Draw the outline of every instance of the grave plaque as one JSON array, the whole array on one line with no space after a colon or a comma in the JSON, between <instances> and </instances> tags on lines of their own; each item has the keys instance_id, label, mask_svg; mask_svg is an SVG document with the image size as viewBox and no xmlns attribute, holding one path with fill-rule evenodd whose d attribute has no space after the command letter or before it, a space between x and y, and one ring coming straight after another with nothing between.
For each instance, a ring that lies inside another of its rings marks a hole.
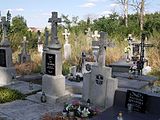
<instances>
[{"instance_id":1,"label":"grave plaque","mask_svg":"<svg viewBox=\"0 0 160 120\"><path fill-rule=\"evenodd\" d=\"M126 108L128 104L131 104L133 108L131 109L134 111L140 112L144 113L146 111L146 107L147 95L142 93L129 90L127 90L126 101Z\"/></svg>"},{"instance_id":2,"label":"grave plaque","mask_svg":"<svg viewBox=\"0 0 160 120\"><path fill-rule=\"evenodd\" d=\"M4 49L0 49L0 60L1 58L0 63L1 68L2 67L6 67L6 53Z\"/></svg>"},{"instance_id":3,"label":"grave plaque","mask_svg":"<svg viewBox=\"0 0 160 120\"><path fill-rule=\"evenodd\" d=\"M55 54L46 54L46 74L55 76Z\"/></svg>"}]
</instances>

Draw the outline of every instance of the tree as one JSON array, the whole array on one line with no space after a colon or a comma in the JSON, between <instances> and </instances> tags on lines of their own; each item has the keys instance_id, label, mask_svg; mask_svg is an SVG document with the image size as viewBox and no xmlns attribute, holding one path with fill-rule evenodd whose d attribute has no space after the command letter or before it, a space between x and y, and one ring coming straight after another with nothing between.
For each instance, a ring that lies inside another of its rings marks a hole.
<instances>
[{"instance_id":1,"label":"tree","mask_svg":"<svg viewBox=\"0 0 160 120\"><path fill-rule=\"evenodd\" d=\"M124 17L125 22L125 26L128 27L128 0L117 0L119 4L123 5Z\"/></svg>"},{"instance_id":2,"label":"tree","mask_svg":"<svg viewBox=\"0 0 160 120\"><path fill-rule=\"evenodd\" d=\"M141 0L140 15L140 26L141 32L143 30L144 20L144 4L145 0Z\"/></svg>"},{"instance_id":3,"label":"tree","mask_svg":"<svg viewBox=\"0 0 160 120\"><path fill-rule=\"evenodd\" d=\"M10 39L12 44L11 44L14 50L17 50L18 46L20 45L22 40L23 40L23 36L27 36L28 32L27 30L28 30L27 24L25 19L24 18L24 17L18 15L18 16L13 17L11 24L9 33Z\"/></svg>"},{"instance_id":4,"label":"tree","mask_svg":"<svg viewBox=\"0 0 160 120\"><path fill-rule=\"evenodd\" d=\"M143 0L132 0L132 3L129 5L131 6L136 10L139 17L139 18L138 21L139 19L140 29L143 30L144 22L144 17L145 3L147 1Z\"/></svg>"}]
</instances>

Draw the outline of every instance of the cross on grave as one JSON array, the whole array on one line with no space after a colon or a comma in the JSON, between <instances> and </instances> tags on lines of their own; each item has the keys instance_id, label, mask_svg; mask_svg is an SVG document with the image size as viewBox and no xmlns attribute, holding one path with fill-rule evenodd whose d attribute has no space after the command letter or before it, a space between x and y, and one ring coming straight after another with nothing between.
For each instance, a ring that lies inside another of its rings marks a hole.
<instances>
[{"instance_id":1,"label":"cross on grave","mask_svg":"<svg viewBox=\"0 0 160 120\"><path fill-rule=\"evenodd\" d=\"M22 49L21 53L23 54L27 54L27 49L26 51L28 41L26 40L26 36L23 37L22 45Z\"/></svg>"},{"instance_id":2,"label":"cross on grave","mask_svg":"<svg viewBox=\"0 0 160 120\"><path fill-rule=\"evenodd\" d=\"M61 22L61 18L58 18L58 13L56 12L52 12L52 16L53 17L49 18L48 22L52 23L51 24L51 46L50 44L49 48L60 49L61 47L61 46L58 40L57 31L57 23L60 23Z\"/></svg>"},{"instance_id":3,"label":"cross on grave","mask_svg":"<svg viewBox=\"0 0 160 120\"><path fill-rule=\"evenodd\" d=\"M7 32L10 22L8 21L6 21L6 17L2 17L1 20L0 24L2 25L2 31L3 33L2 40L6 40L4 39L7 38Z\"/></svg>"},{"instance_id":4,"label":"cross on grave","mask_svg":"<svg viewBox=\"0 0 160 120\"><path fill-rule=\"evenodd\" d=\"M93 47L98 46L99 48L98 54L97 57L97 61L99 65L104 66L105 66L105 59L106 47L113 47L114 45L114 44L107 41L106 40L106 33L104 32L100 32L100 40L98 41L92 41L92 45Z\"/></svg>"},{"instance_id":5,"label":"cross on grave","mask_svg":"<svg viewBox=\"0 0 160 120\"><path fill-rule=\"evenodd\" d=\"M70 34L66 28L64 33L61 34L64 35L66 42L65 40L65 44L68 44L68 38Z\"/></svg>"},{"instance_id":6,"label":"cross on grave","mask_svg":"<svg viewBox=\"0 0 160 120\"><path fill-rule=\"evenodd\" d=\"M93 32L95 33L92 35L92 38L95 38L93 39L97 41L100 36L100 33L99 35L97 30Z\"/></svg>"},{"instance_id":7,"label":"cross on grave","mask_svg":"<svg viewBox=\"0 0 160 120\"><path fill-rule=\"evenodd\" d=\"M132 35L133 34L129 34L128 37L128 39L127 40L129 45L131 45L133 40Z\"/></svg>"},{"instance_id":8,"label":"cross on grave","mask_svg":"<svg viewBox=\"0 0 160 120\"><path fill-rule=\"evenodd\" d=\"M148 44L146 43L145 45L146 34L144 33L143 32L141 36L141 40L140 47L141 45L140 59L141 60L137 61L137 69L140 71L138 71L140 76L141 74L142 76L142 70L144 67L144 63L146 62L145 57L145 48L148 47L154 47L154 45L152 44Z\"/></svg>"},{"instance_id":9,"label":"cross on grave","mask_svg":"<svg viewBox=\"0 0 160 120\"><path fill-rule=\"evenodd\" d=\"M85 34L86 33L88 37L92 37L92 35L91 28L87 28L89 29L85 30Z\"/></svg>"},{"instance_id":10,"label":"cross on grave","mask_svg":"<svg viewBox=\"0 0 160 120\"><path fill-rule=\"evenodd\" d=\"M9 11L7 13L7 19L6 21L6 17L1 17L1 16L0 14L0 19L1 19L0 23L2 26L2 30L3 34L2 37L2 41L6 40L4 39L7 38L7 32L9 28L10 25L11 15Z\"/></svg>"}]
</instances>

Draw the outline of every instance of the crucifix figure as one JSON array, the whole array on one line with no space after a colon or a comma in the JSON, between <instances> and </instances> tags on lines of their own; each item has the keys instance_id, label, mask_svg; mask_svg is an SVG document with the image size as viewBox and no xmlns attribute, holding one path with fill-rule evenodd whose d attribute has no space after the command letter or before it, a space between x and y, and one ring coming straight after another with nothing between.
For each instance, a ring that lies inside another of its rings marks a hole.
<instances>
[{"instance_id":1,"label":"crucifix figure","mask_svg":"<svg viewBox=\"0 0 160 120\"><path fill-rule=\"evenodd\" d=\"M100 66L103 66L101 67L105 66L105 61L106 51L106 47L112 47L113 45L113 44L107 41L106 40L106 33L104 32L100 32L100 40L98 41L92 41L92 46L95 46L93 47L97 46L98 47L98 51L97 58L96 59L98 60L96 60Z\"/></svg>"},{"instance_id":2,"label":"crucifix figure","mask_svg":"<svg viewBox=\"0 0 160 120\"><path fill-rule=\"evenodd\" d=\"M100 33L99 35L97 30L93 32L95 33L91 36L95 39L93 40L96 40L97 41L100 36Z\"/></svg>"},{"instance_id":3,"label":"crucifix figure","mask_svg":"<svg viewBox=\"0 0 160 120\"><path fill-rule=\"evenodd\" d=\"M52 16L53 17L49 18L48 22L52 23L51 24L51 45L48 47L52 48L59 49L61 48L61 46L58 40L57 31L57 23L60 23L61 22L61 18L58 18L58 13L56 12L52 12Z\"/></svg>"},{"instance_id":4,"label":"crucifix figure","mask_svg":"<svg viewBox=\"0 0 160 120\"><path fill-rule=\"evenodd\" d=\"M68 44L68 38L70 34L66 28L64 33L61 34L64 35L65 39L65 44Z\"/></svg>"}]
</instances>

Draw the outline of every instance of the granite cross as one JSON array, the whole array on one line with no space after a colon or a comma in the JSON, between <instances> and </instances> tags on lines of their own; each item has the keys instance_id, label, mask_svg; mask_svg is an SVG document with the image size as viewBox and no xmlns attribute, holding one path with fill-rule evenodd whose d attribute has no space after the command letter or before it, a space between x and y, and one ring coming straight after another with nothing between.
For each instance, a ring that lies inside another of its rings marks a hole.
<instances>
[{"instance_id":1,"label":"granite cross","mask_svg":"<svg viewBox=\"0 0 160 120\"><path fill-rule=\"evenodd\" d=\"M65 40L65 44L68 44L68 38L70 34L66 28L64 33L61 34L64 35L66 42Z\"/></svg>"},{"instance_id":2,"label":"granite cross","mask_svg":"<svg viewBox=\"0 0 160 120\"><path fill-rule=\"evenodd\" d=\"M98 41L92 41L92 46L94 47L98 46L99 48L98 54L97 57L97 61L99 65L104 66L105 66L105 58L106 54L105 56L106 51L106 47L113 47L114 45L114 44L107 41L106 40L106 33L104 32L100 32L100 40Z\"/></svg>"},{"instance_id":3,"label":"granite cross","mask_svg":"<svg viewBox=\"0 0 160 120\"><path fill-rule=\"evenodd\" d=\"M52 16L53 17L49 18L48 22L52 23L51 24L51 44L59 44L58 38L57 35L57 23L60 23L61 22L61 18L58 18L58 13L56 12L52 12Z\"/></svg>"},{"instance_id":4,"label":"granite cross","mask_svg":"<svg viewBox=\"0 0 160 120\"><path fill-rule=\"evenodd\" d=\"M96 40L97 41L100 36L100 33L99 35L97 30L93 32L95 33L91 36L95 39L93 40Z\"/></svg>"}]
</instances>

